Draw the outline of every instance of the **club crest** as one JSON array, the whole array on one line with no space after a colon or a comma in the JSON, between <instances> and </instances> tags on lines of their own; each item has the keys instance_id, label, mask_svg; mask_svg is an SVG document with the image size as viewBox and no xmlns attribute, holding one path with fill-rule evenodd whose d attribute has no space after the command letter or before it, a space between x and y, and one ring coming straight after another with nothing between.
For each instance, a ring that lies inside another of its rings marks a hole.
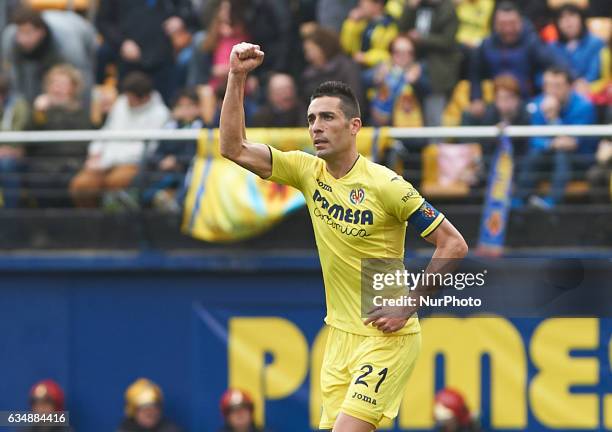
<instances>
[{"instance_id":1,"label":"club crest","mask_svg":"<svg viewBox=\"0 0 612 432\"><path fill-rule=\"evenodd\" d=\"M352 189L349 195L350 202L355 205L359 205L360 204L364 201L365 197L365 193L364 189L360 188L360 189Z\"/></svg>"}]
</instances>

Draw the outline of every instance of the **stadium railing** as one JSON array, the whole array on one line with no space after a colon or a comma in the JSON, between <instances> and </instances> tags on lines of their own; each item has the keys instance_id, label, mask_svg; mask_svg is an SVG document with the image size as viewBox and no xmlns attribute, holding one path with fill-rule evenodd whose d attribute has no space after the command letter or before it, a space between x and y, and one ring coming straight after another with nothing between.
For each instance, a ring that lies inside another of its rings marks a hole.
<instances>
[{"instance_id":1,"label":"stadium railing","mask_svg":"<svg viewBox=\"0 0 612 432\"><path fill-rule=\"evenodd\" d=\"M496 126L472 127L389 128L389 136L397 140L397 144L387 153L381 162L403 173L405 177L419 185L430 198L482 198L485 186L484 181L492 154L490 150L481 161L480 181L475 184L436 184L437 171L431 168L437 153L422 150L433 142L477 143L481 140L491 142L502 134L511 138L524 139L535 136L563 136L603 138L612 136L612 125L579 125L577 126L509 126L502 129ZM84 142L96 140L137 140L151 143L165 140L182 141L194 141L200 136L201 130L175 130L161 129L155 130L113 131L101 130L4 132L0 133L0 143L47 143L51 145L55 142ZM570 196L585 196L590 186L583 180L569 182L566 194ZM520 167L522 159L520 154L515 160L515 166ZM540 185L541 191L548 187L545 182ZM584 171L576 177L584 177Z\"/></svg>"}]
</instances>

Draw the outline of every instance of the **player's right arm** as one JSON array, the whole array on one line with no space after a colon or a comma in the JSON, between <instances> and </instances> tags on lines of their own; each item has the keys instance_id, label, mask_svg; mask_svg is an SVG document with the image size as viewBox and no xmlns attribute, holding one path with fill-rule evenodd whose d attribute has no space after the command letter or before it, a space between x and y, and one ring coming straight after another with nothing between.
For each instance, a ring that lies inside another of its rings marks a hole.
<instances>
[{"instance_id":1,"label":"player's right arm","mask_svg":"<svg viewBox=\"0 0 612 432\"><path fill-rule=\"evenodd\" d=\"M272 162L270 150L265 144L247 142L245 130L244 99L245 86L248 73L260 65L263 61L264 55L259 46L247 43L241 43L234 46L230 55L230 70L228 78L227 88L222 107L220 119L220 147L221 155L263 178L269 178L272 174Z\"/></svg>"}]
</instances>

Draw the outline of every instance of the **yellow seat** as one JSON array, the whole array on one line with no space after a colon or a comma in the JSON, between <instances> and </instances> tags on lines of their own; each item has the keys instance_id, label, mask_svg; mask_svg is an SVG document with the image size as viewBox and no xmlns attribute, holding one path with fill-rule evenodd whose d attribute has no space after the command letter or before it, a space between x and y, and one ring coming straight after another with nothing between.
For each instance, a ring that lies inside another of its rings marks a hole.
<instances>
[{"instance_id":1,"label":"yellow seat","mask_svg":"<svg viewBox=\"0 0 612 432\"><path fill-rule=\"evenodd\" d=\"M451 97L443 113L442 124L445 126L459 126L461 123L461 118L463 111L467 110L470 105L470 83L466 80L461 80L455 87ZM485 80L482 82L483 100L487 103L493 102L494 98L493 82L490 80Z\"/></svg>"},{"instance_id":2,"label":"yellow seat","mask_svg":"<svg viewBox=\"0 0 612 432\"><path fill-rule=\"evenodd\" d=\"M421 184L421 191L423 195L429 199L448 198L461 198L467 196L470 191L470 185L464 181L458 180L448 184L440 184L439 155L439 146L436 144L430 144L423 149L422 154L422 158L423 174ZM472 154L474 160L480 159L482 154L482 149L480 144L473 143L471 144L452 144L456 146L466 146Z\"/></svg>"},{"instance_id":3,"label":"yellow seat","mask_svg":"<svg viewBox=\"0 0 612 432\"><path fill-rule=\"evenodd\" d=\"M565 190L565 197L581 197L587 195L589 191L589 182L582 180L575 180L567 183ZM550 191L550 182L545 181L538 184L538 193L545 195Z\"/></svg>"},{"instance_id":4,"label":"yellow seat","mask_svg":"<svg viewBox=\"0 0 612 432\"><path fill-rule=\"evenodd\" d=\"M548 7L553 10L558 8L566 4L573 4L579 7L584 9L588 8L589 4L589 0L548 0Z\"/></svg>"},{"instance_id":5,"label":"yellow seat","mask_svg":"<svg viewBox=\"0 0 612 432\"><path fill-rule=\"evenodd\" d=\"M90 0L26 0L26 1L30 7L37 10L54 9L69 10L84 11L88 10L90 4Z\"/></svg>"}]
</instances>

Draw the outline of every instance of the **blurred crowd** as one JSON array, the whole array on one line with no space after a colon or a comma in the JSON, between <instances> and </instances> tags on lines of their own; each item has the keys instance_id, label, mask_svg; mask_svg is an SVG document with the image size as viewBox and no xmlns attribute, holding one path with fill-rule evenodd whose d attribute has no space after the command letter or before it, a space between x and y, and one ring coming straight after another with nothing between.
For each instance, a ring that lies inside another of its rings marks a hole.
<instances>
[{"instance_id":1,"label":"blurred crowd","mask_svg":"<svg viewBox=\"0 0 612 432\"><path fill-rule=\"evenodd\" d=\"M310 93L324 80L347 81L359 96L365 125L403 127L471 125L579 125L612 123L611 9L607 0L534 0L530 1L458 0L100 0L93 22L73 11L34 8L36 0L6 2L10 19L2 32L0 90L1 131L177 129L218 127L231 47L242 40L258 43L266 53L265 63L247 81L245 110L248 127L303 127ZM0 143L0 171L1 205L6 208L29 207L133 208L153 207L173 212L180 212L185 177L197 144L177 141L143 142L110 141L72 143ZM610 174L612 170L612 141L607 137L596 138L556 137L515 140L515 154L519 159L513 206L537 205L548 209L563 201L567 184L577 178L589 183L592 202L610 202ZM420 159L422 150L430 141L405 140L406 154ZM492 155L496 143L478 140L483 155ZM549 179L550 186L545 196L536 195L540 179Z\"/></svg>"},{"instance_id":2,"label":"blurred crowd","mask_svg":"<svg viewBox=\"0 0 612 432\"><path fill-rule=\"evenodd\" d=\"M164 412L164 397L162 389L154 382L146 378L139 378L128 386L125 392L124 417L116 428L116 432L179 432L183 430L169 419ZM461 392L451 388L444 388L437 393L433 402L432 416L436 431L445 432L481 432L477 414L471 412ZM270 432L269 429L257 427L254 418L255 405L250 395L245 391L231 387L220 396L219 409L223 425L217 432ZM66 406L64 392L58 383L50 379L46 379L34 384L30 391L29 399L31 412L46 415L67 411L70 412ZM32 425L26 432L75 432L75 428L71 426L45 425ZM290 425L286 426L285 432L290 430Z\"/></svg>"}]
</instances>

